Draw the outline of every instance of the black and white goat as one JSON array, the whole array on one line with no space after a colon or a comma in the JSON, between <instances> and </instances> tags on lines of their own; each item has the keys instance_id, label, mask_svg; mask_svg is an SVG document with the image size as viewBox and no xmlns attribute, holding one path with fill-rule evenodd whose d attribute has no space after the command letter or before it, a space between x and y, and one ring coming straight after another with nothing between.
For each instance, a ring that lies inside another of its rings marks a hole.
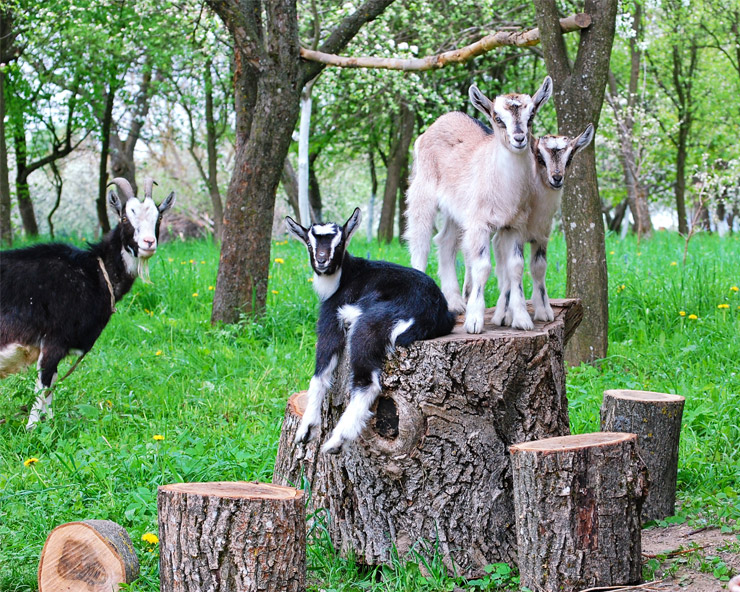
<instances>
[{"instance_id":1,"label":"black and white goat","mask_svg":"<svg viewBox=\"0 0 740 592\"><path fill-rule=\"evenodd\" d=\"M492 320L496 325L511 325L513 313L509 305L512 292L522 293L521 274L514 276L508 273L509 267L498 263L506 260L505 248L514 248L521 252L525 243L531 243L530 270L533 282L532 300L534 309L534 320L553 321L554 314L550 305L545 283L547 264L546 255L553 219L560 206L565 179L575 155L588 146L594 138L594 126L590 123L581 134L575 137L547 135L535 140L531 146L534 155L532 192L527 204L528 215L526 225L522 228L509 228L500 230L493 240L500 294ZM470 272L466 268L466 278Z\"/></svg>"},{"instance_id":2,"label":"black and white goat","mask_svg":"<svg viewBox=\"0 0 740 592\"><path fill-rule=\"evenodd\" d=\"M82 357L91 349L115 310L115 303L128 292L137 276L148 282L148 260L155 254L162 215L175 203L174 191L157 207L152 198L153 179L146 179L144 199L138 200L126 178L117 178L112 180L123 200L111 190L108 196L109 205L118 216L119 222L100 242L83 249L61 243L41 244L27 248L0 252L0 378L16 373L38 360L37 396L26 428L33 429L43 412L51 419L53 390L59 362L71 352Z\"/></svg>"},{"instance_id":3,"label":"black and white goat","mask_svg":"<svg viewBox=\"0 0 740 592\"><path fill-rule=\"evenodd\" d=\"M317 330L317 342L315 372L310 382L307 407L296 436L296 443L310 440L312 428L319 424L322 402L331 384L340 354L348 343L351 374L350 400L323 450L333 454L339 453L344 443L358 438L372 414L370 408L381 390L380 377L386 353L397 345L406 346L417 340L429 339L451 333L456 316L449 312L446 299L432 279L420 271L383 261L372 261L354 257L345 250L352 235L359 226L361 213L358 207L344 225L329 224L313 225L308 230L287 216L286 223L290 234L304 242L307 248L314 273L313 286L321 301Z\"/></svg>"}]
</instances>

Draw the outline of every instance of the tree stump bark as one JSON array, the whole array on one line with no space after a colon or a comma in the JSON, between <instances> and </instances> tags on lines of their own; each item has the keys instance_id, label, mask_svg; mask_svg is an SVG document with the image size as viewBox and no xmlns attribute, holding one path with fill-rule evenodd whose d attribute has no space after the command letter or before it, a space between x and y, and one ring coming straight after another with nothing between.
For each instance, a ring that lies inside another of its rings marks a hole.
<instances>
[{"instance_id":1,"label":"tree stump bark","mask_svg":"<svg viewBox=\"0 0 740 592\"><path fill-rule=\"evenodd\" d=\"M391 562L394 547L402 558L413 549L428 557L438 552L449 571L468 576L481 575L485 566L498 561L516 562L516 554L509 444L569 433L563 354L564 345L579 323L582 310L578 299L551 302L557 318L552 323L535 323L535 329L527 332L487 325L483 334L469 336L459 324L451 335L402 347L388 357L381 380L383 390L374 409L375 416L361 438L335 457L319 453L315 468L310 466L316 454L306 450L306 475L313 471L312 491L324 496L323 503L329 514L329 531L334 544L344 556L352 554L360 564L374 565ZM325 441L344 409L349 388L347 359L339 362L337 378L324 403L317 445ZM303 455L300 446L292 454Z\"/></svg>"},{"instance_id":2,"label":"tree stump bark","mask_svg":"<svg viewBox=\"0 0 740 592\"><path fill-rule=\"evenodd\" d=\"M633 585L641 582L641 535L640 512L646 493L646 470L637 453L637 438L634 434L616 433L596 433L553 438L513 445L510 449L513 471L514 498L519 556L520 583L538 592L565 592L600 586Z\"/></svg>"},{"instance_id":3,"label":"tree stump bark","mask_svg":"<svg viewBox=\"0 0 740 592\"><path fill-rule=\"evenodd\" d=\"M305 510L303 492L293 488L267 484L236 482L170 484L158 489L160 556L160 589L165 592L296 592L305 590L306 557L305 552Z\"/></svg>"},{"instance_id":4,"label":"tree stump bark","mask_svg":"<svg viewBox=\"0 0 740 592\"><path fill-rule=\"evenodd\" d=\"M118 590L120 584L133 582L139 576L139 562L127 532L124 528L114 522L103 520L87 520L63 524L55 528L48 536L42 551L38 571L38 580L39 592L109 592Z\"/></svg>"},{"instance_id":5,"label":"tree stump bark","mask_svg":"<svg viewBox=\"0 0 740 592\"><path fill-rule=\"evenodd\" d=\"M626 390L606 390L604 395L601 411L601 431L637 433L639 452L648 469L650 484L648 494L642 509L642 522L662 519L675 513L675 505L679 443L682 417L685 400L682 396L644 391Z\"/></svg>"}]
</instances>

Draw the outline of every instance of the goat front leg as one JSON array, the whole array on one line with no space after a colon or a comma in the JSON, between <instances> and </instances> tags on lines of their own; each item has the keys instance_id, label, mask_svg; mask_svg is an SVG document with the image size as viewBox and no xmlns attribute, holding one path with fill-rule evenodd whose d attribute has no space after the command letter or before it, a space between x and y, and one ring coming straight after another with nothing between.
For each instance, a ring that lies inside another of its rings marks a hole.
<instances>
[{"instance_id":1,"label":"goat front leg","mask_svg":"<svg viewBox=\"0 0 740 592\"><path fill-rule=\"evenodd\" d=\"M522 283L524 265L523 250L524 242L519 232L508 231L501 234L500 243L501 252L504 259L503 263L509 282L509 305L506 311L504 322L514 328L524 330L530 330L535 326L526 308Z\"/></svg>"},{"instance_id":2,"label":"goat front leg","mask_svg":"<svg viewBox=\"0 0 740 592\"><path fill-rule=\"evenodd\" d=\"M484 289L491 272L490 249L490 232L484 228L466 230L463 239L463 247L465 255L466 263L470 265L470 294L467 304L467 309L464 327L467 333L475 334L483 332L485 308L485 302Z\"/></svg>"},{"instance_id":3,"label":"goat front leg","mask_svg":"<svg viewBox=\"0 0 740 592\"><path fill-rule=\"evenodd\" d=\"M64 356L64 352L47 349L42 348L42 351L38 361L38 377L35 388L36 398L31 410L26 428L28 430L34 429L40 420L41 416L45 415L48 420L53 419L52 401L53 403L53 388L58 376L58 364Z\"/></svg>"},{"instance_id":4,"label":"goat front leg","mask_svg":"<svg viewBox=\"0 0 740 592\"><path fill-rule=\"evenodd\" d=\"M547 240L542 242L538 241L533 241L531 245L530 264L530 270L533 282L533 287L532 298L534 309L534 320L541 321L554 321L554 314L550 305L545 283L547 264L546 254L547 246Z\"/></svg>"},{"instance_id":5,"label":"goat front leg","mask_svg":"<svg viewBox=\"0 0 740 592\"><path fill-rule=\"evenodd\" d=\"M495 266L495 271L498 279L499 295L492 319L493 324L500 326L504 326L509 306L511 286L511 283L507 273L506 259L501 248L502 235L510 231L500 230L493 239Z\"/></svg>"},{"instance_id":6,"label":"goat front leg","mask_svg":"<svg viewBox=\"0 0 740 592\"><path fill-rule=\"evenodd\" d=\"M450 218L446 216L442 229L434 239L438 249L440 287L447 301L449 310L456 314L462 314L466 309L465 302L460 293L456 267L456 258L459 245L459 226Z\"/></svg>"},{"instance_id":7,"label":"goat front leg","mask_svg":"<svg viewBox=\"0 0 740 592\"><path fill-rule=\"evenodd\" d=\"M306 443L314 437L313 428L320 424L322 404L325 396L332 384L339 356L345 342L344 334L337 324L335 319L332 319L332 326L328 331L326 327L319 329L319 336L317 343L315 373L311 379L307 395L307 405L295 437L295 444Z\"/></svg>"}]
</instances>

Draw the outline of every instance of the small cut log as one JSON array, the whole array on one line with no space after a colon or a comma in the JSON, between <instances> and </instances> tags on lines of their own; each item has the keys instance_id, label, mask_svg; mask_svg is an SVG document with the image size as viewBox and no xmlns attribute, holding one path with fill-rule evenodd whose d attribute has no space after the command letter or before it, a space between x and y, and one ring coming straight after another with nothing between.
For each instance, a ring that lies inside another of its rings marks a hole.
<instances>
[{"instance_id":1,"label":"small cut log","mask_svg":"<svg viewBox=\"0 0 740 592\"><path fill-rule=\"evenodd\" d=\"M160 556L160 589L164 592L300 592L305 591L306 557L305 507L302 490L270 484L238 482L169 484L158 489Z\"/></svg>"},{"instance_id":2,"label":"small cut log","mask_svg":"<svg viewBox=\"0 0 740 592\"><path fill-rule=\"evenodd\" d=\"M293 444L293 438L286 439L279 456L303 457L304 474L310 478L316 507L322 504L328 513L328 528L335 547L343 554L366 566L392 562L395 552L402 558L412 551L429 559L438 553L450 573L474 577L483 575L485 566L501 561L516 562L516 543L508 446L514 443L569 433L563 354L564 345L580 321L582 310L579 300L552 300L556 318L552 323L537 322L531 332L486 325L483 334L468 335L459 324L450 336L414 343L389 355L381 379L382 391L373 409L374 416L363 434L337 455L328 455ZM349 390L349 369L345 355L339 362L336 379L324 402L315 447L325 441L344 410ZM292 419L286 423L285 432L292 431Z\"/></svg>"},{"instance_id":3,"label":"small cut log","mask_svg":"<svg viewBox=\"0 0 740 592\"><path fill-rule=\"evenodd\" d=\"M601 411L601 430L611 432L627 432L637 434L639 452L648 469L650 486L647 498L642 509L642 522L662 519L675 513L675 506L679 443L682 417L685 400L683 396L653 392L630 390L606 390L604 395Z\"/></svg>"},{"instance_id":4,"label":"small cut log","mask_svg":"<svg viewBox=\"0 0 740 592\"><path fill-rule=\"evenodd\" d=\"M542 592L567 592L602 586L636 585L641 582L641 533L640 512L646 493L647 472L637 453L637 438L634 434L616 433L594 433L546 439L514 445L510 448L513 471L514 500L521 585Z\"/></svg>"},{"instance_id":5,"label":"small cut log","mask_svg":"<svg viewBox=\"0 0 740 592\"><path fill-rule=\"evenodd\" d=\"M106 520L87 520L67 523L56 527L48 536L42 551L38 571L38 580L39 592L116 592L122 584L132 583L139 576L139 563L128 534L124 528L114 522Z\"/></svg>"}]
</instances>

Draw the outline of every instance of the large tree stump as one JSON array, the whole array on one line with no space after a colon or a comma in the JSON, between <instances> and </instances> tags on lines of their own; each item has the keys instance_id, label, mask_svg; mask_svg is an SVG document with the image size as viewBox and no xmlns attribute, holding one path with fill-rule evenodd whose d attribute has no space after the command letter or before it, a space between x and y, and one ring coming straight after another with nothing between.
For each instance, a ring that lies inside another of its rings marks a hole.
<instances>
[{"instance_id":1,"label":"large tree stump","mask_svg":"<svg viewBox=\"0 0 740 592\"><path fill-rule=\"evenodd\" d=\"M303 492L292 488L268 484L237 482L170 484L158 489L160 555L160 589L164 592L293 592L305 590L306 557L305 552L305 510Z\"/></svg>"},{"instance_id":2,"label":"large tree stump","mask_svg":"<svg viewBox=\"0 0 740 592\"><path fill-rule=\"evenodd\" d=\"M402 347L388 357L381 380L383 390L374 410L375 416L362 437L336 456L319 453L316 468L306 467L305 474L313 470L313 492L322 494L329 516L329 531L335 546L345 555L353 554L358 562L371 565L391 562L394 545L402 558L413 548L429 556L435 551L441 554L448 569L467 576L480 575L486 565L501 561L516 562L516 542L508 446L514 443L569 433L563 354L564 344L580 322L581 308L579 300L552 301L556 317L552 323L535 323L535 329L527 332L487 325L483 334L469 335L458 325L451 335ZM344 409L349 388L347 360L341 360L335 384L325 400L318 440L324 443ZM292 453L302 457L302 446Z\"/></svg>"},{"instance_id":3,"label":"large tree stump","mask_svg":"<svg viewBox=\"0 0 740 592\"><path fill-rule=\"evenodd\" d=\"M126 529L114 522L103 520L88 520L63 524L55 528L48 536L42 551L38 571L38 580L39 592L109 592L118 590L120 584L133 582L139 576L139 563Z\"/></svg>"},{"instance_id":4,"label":"large tree stump","mask_svg":"<svg viewBox=\"0 0 740 592\"><path fill-rule=\"evenodd\" d=\"M642 509L642 521L658 520L675 514L675 505L679 443L682 417L685 399L681 396L669 394L630 390L606 390L604 395L601 411L601 431L637 433L640 454L648 469L650 485L647 498Z\"/></svg>"},{"instance_id":5,"label":"large tree stump","mask_svg":"<svg viewBox=\"0 0 740 592\"><path fill-rule=\"evenodd\" d=\"M516 524L519 553L520 584L540 592L569 592L591 587L640 584L641 579L641 534L640 511L646 492L646 470L637 453L637 438L634 434L616 433L596 433L553 438L511 446Z\"/></svg>"}]
</instances>

